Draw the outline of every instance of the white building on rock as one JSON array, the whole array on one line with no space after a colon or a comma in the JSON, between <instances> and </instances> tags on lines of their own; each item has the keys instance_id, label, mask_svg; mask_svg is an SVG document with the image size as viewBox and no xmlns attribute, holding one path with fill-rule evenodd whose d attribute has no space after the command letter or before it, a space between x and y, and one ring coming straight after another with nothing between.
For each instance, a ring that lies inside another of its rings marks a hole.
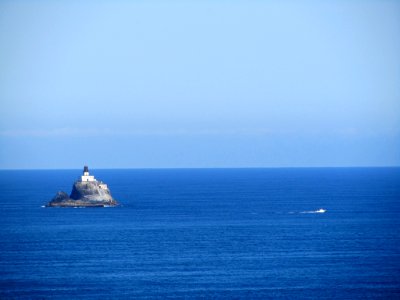
<instances>
[{"instance_id":1,"label":"white building on rock","mask_svg":"<svg viewBox=\"0 0 400 300\"><path fill-rule=\"evenodd\" d=\"M106 184L101 181L97 181L94 176L90 175L89 173L88 166L84 166L83 174L81 177L81 182L96 182L98 185L100 189L102 189L107 190L108 188L107 184Z\"/></svg>"},{"instance_id":2,"label":"white building on rock","mask_svg":"<svg viewBox=\"0 0 400 300\"><path fill-rule=\"evenodd\" d=\"M89 173L88 166L84 166L83 175L81 177L81 181L84 182L92 182L97 180L94 177L94 176L89 175Z\"/></svg>"}]
</instances>

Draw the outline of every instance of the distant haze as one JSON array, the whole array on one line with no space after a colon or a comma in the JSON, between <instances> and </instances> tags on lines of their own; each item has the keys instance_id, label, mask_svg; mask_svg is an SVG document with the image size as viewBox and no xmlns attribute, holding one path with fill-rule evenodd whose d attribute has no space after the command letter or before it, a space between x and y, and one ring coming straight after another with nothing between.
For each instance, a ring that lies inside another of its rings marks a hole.
<instances>
[{"instance_id":1,"label":"distant haze","mask_svg":"<svg viewBox=\"0 0 400 300\"><path fill-rule=\"evenodd\" d=\"M112 1L0 1L0 168L81 168L85 163L94 168L228 167L400 166L400 1L119 1Z\"/></svg>"}]
</instances>

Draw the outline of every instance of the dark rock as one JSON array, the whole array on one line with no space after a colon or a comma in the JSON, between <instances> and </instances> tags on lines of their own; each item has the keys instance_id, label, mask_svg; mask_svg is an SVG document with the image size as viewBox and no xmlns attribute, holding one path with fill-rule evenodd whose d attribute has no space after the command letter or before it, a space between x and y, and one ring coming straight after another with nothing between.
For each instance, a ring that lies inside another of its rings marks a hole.
<instances>
[{"instance_id":1,"label":"dark rock","mask_svg":"<svg viewBox=\"0 0 400 300\"><path fill-rule=\"evenodd\" d=\"M62 191L58 191L51 201L52 202L60 202L68 200L70 200L70 199L67 193L66 193Z\"/></svg>"}]
</instances>

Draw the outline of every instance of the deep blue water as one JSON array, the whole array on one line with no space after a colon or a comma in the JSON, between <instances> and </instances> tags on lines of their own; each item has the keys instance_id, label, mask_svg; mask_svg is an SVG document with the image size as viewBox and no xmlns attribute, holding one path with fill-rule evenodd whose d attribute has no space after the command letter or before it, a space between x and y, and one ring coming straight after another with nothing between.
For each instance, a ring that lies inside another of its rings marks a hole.
<instances>
[{"instance_id":1,"label":"deep blue water","mask_svg":"<svg viewBox=\"0 0 400 300\"><path fill-rule=\"evenodd\" d=\"M82 170L38 171L0 171L0 299L38 298L43 299L207 298L286 299L395 299L400 297L400 168L322 168L318 169L268 169L92 170L93 175L109 184L113 196L124 205L117 208L41 208L58 190L71 191L72 184ZM326 213L300 213L326 208Z\"/></svg>"}]
</instances>

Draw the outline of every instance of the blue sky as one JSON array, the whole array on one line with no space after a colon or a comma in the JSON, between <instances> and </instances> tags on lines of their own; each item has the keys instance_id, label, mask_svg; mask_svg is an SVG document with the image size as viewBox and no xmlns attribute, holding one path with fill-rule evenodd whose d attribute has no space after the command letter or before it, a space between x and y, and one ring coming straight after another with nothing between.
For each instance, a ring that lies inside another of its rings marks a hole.
<instances>
[{"instance_id":1,"label":"blue sky","mask_svg":"<svg viewBox=\"0 0 400 300\"><path fill-rule=\"evenodd\" d=\"M80 168L84 164L97 168L226 167L400 166L400 1L112 1L0 1L0 168Z\"/></svg>"}]
</instances>

